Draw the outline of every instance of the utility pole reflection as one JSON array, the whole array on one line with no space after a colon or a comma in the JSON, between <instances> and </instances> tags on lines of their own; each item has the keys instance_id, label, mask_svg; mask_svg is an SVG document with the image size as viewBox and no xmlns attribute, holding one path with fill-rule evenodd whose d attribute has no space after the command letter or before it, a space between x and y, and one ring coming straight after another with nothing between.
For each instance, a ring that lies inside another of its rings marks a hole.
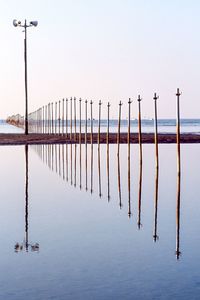
<instances>
[{"instance_id":1,"label":"utility pole reflection","mask_svg":"<svg viewBox=\"0 0 200 300\"><path fill-rule=\"evenodd\" d=\"M14 248L16 253L24 250L27 252L28 252L30 248L32 250L30 251L37 252L39 251L39 244L37 243L29 243L28 226L28 187L29 182L28 179L28 145L25 145L25 237L22 243L16 243Z\"/></svg>"}]
</instances>

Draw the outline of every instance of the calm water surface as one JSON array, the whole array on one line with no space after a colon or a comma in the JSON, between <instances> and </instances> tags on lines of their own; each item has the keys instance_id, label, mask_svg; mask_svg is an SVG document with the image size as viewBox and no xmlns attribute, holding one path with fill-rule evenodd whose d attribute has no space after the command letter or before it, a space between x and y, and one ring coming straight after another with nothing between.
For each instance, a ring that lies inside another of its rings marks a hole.
<instances>
[{"instance_id":1,"label":"calm water surface","mask_svg":"<svg viewBox=\"0 0 200 300\"><path fill-rule=\"evenodd\" d=\"M84 144L81 148L81 157L79 145L33 146L25 150L25 146L0 147L1 172L0 231L1 244L0 257L0 299L157 299L199 299L200 289L199 231L200 225L200 204L199 200L200 182L199 172L200 166L200 145L181 145L181 186L180 209L180 231L176 227L177 205L177 188L176 145L159 145L159 160L160 164L158 181L156 181L155 154L154 145L144 145L142 170L139 164L139 145L131 145L130 154L130 169L127 158L127 145L121 145L119 162L117 158L117 145L110 145L108 158L106 145L101 145L99 153L97 144L92 147L88 143L87 152ZM156 182L158 189L157 205L155 208ZM180 257L177 261L177 242L179 242Z\"/></svg>"}]
</instances>

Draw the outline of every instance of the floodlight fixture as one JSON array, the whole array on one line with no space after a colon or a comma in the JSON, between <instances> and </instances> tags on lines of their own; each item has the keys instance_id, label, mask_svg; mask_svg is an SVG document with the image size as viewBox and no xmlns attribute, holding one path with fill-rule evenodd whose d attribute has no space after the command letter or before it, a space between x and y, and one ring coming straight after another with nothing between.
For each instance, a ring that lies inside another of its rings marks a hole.
<instances>
[{"instance_id":1,"label":"floodlight fixture","mask_svg":"<svg viewBox=\"0 0 200 300\"><path fill-rule=\"evenodd\" d=\"M36 27L38 25L38 21L31 21L30 24L31 25Z\"/></svg>"}]
</instances>

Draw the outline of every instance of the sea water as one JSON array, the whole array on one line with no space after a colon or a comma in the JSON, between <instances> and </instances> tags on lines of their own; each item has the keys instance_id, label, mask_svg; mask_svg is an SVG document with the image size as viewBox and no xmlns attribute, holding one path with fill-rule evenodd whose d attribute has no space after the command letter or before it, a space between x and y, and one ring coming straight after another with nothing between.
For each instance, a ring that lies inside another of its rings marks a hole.
<instances>
[{"instance_id":1,"label":"sea water","mask_svg":"<svg viewBox=\"0 0 200 300\"><path fill-rule=\"evenodd\" d=\"M140 162L139 145L131 145L129 164L127 144L121 145L118 155L116 145L100 145L99 151L97 145L87 145L50 145L28 146L0 146L1 171L0 176L1 195L0 208L0 236L1 240L0 261L0 299L12 300L25 299L117 299L199 299L200 285L200 266L199 253L200 241L198 237L200 224L199 179L200 164L199 159L200 146L196 144L181 145L181 178L177 172L176 144L159 144L159 169L157 173L155 162L155 148L153 144L143 146L142 166ZM180 210L177 212L178 191L180 186Z\"/></svg>"}]
</instances>

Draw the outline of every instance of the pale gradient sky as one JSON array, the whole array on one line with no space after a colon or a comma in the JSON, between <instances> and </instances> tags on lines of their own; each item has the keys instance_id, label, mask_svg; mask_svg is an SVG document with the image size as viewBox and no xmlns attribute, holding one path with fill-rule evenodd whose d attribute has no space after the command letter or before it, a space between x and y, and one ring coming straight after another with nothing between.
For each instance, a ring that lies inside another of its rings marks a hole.
<instances>
[{"instance_id":1,"label":"pale gradient sky","mask_svg":"<svg viewBox=\"0 0 200 300\"><path fill-rule=\"evenodd\" d=\"M60 100L64 97L74 96L95 100L97 109L99 98L105 103L109 100L111 104L111 116L117 118L117 105L120 99L126 104L130 96L134 101L140 93L142 97L142 114L146 117L153 117L153 102L152 98L155 91L160 95L158 110L159 117L175 117L176 88L179 87L182 92L181 103L181 117L200 117L200 63L199 59L200 53L200 0L194 0L150 0L36 0L32 1L26 0L0 0L0 33L1 37L0 62L0 117L5 117L11 114L19 113L24 114L24 85L23 34L22 29L13 27L12 22L14 18L21 20L38 20L38 27L28 29L28 66L29 112L49 102ZM132 106L133 117L137 114L137 104L135 100ZM127 104L123 109L125 115Z\"/></svg>"}]
</instances>

